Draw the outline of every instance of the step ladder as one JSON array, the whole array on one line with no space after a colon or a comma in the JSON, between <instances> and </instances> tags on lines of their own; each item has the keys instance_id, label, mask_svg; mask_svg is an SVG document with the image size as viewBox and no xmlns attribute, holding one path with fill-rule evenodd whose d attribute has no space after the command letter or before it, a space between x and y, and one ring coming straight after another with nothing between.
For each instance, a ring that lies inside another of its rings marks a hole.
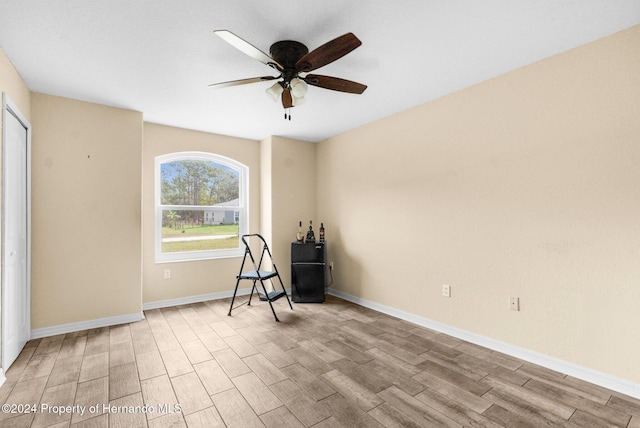
<instances>
[{"instance_id":1,"label":"step ladder","mask_svg":"<svg viewBox=\"0 0 640 428\"><path fill-rule=\"evenodd\" d=\"M250 306L254 291L259 295L259 299L268 302L276 322L280 322L271 303L285 296L292 311L292 306L273 259L272 255L264 238L258 234L247 234L240 237L245 247L245 252L239 273L236 277L237 280L228 315L231 316L232 310L245 304ZM252 281L252 287L249 300L235 307L234 304L239 285L241 280L248 280ZM260 256L257 264L252 252L250 244L258 245L258 241L261 248ZM253 270L244 271L247 258L251 260ZM280 284L281 290L276 290L273 279L277 278ZM273 270L262 270L263 263L271 266ZM264 281L270 282L272 291L268 292ZM262 294L257 287L258 280L260 283Z\"/></svg>"}]
</instances>

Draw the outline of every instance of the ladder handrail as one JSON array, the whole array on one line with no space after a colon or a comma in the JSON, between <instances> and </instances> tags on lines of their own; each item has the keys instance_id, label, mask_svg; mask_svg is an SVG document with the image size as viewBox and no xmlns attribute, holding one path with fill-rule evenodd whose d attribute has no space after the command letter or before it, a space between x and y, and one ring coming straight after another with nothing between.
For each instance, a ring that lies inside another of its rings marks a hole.
<instances>
[{"instance_id":1,"label":"ladder handrail","mask_svg":"<svg viewBox=\"0 0 640 428\"><path fill-rule=\"evenodd\" d=\"M253 266L259 277L260 276L259 272L263 262L264 258L265 252L266 251L273 266L276 273L277 273L277 269L271 253L265 240L263 236L259 234L246 234L241 236L242 241L245 246L245 259L248 252L252 262ZM249 245L246 238L250 237L258 237L262 242L262 249L260 258L257 267ZM243 262L244 265L244 259Z\"/></svg>"}]
</instances>

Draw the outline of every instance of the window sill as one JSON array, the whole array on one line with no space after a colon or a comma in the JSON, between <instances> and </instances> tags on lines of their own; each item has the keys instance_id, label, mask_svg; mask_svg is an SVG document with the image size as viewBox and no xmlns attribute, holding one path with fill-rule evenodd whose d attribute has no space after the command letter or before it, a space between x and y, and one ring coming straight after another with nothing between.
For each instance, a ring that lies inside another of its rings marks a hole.
<instances>
[{"instance_id":1,"label":"window sill","mask_svg":"<svg viewBox=\"0 0 640 428\"><path fill-rule=\"evenodd\" d=\"M243 257L245 252L243 248L238 250L229 251L222 254L191 254L177 253L167 256L166 254L161 256L156 255L155 264L177 263L182 262L186 262L203 261L220 259L237 258Z\"/></svg>"}]
</instances>

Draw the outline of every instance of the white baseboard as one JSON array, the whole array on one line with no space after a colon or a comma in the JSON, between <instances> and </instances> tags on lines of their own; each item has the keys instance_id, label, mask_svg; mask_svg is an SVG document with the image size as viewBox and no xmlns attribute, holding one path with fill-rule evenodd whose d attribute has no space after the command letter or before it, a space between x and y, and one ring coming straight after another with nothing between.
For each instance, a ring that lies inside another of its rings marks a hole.
<instances>
[{"instance_id":1,"label":"white baseboard","mask_svg":"<svg viewBox=\"0 0 640 428\"><path fill-rule=\"evenodd\" d=\"M175 306L196 303L211 300L215 300L227 298L231 298L233 295L233 291L227 291L223 292L184 297L173 299L143 303L143 310L147 310L156 309ZM245 288L243 289L238 289L236 296L248 295L251 291L251 288Z\"/></svg>"},{"instance_id":2,"label":"white baseboard","mask_svg":"<svg viewBox=\"0 0 640 428\"><path fill-rule=\"evenodd\" d=\"M144 317L143 312L135 313L102 318L77 322L35 329L31 329L31 339L39 338L79 331L116 325L139 321L145 318Z\"/></svg>"},{"instance_id":3,"label":"white baseboard","mask_svg":"<svg viewBox=\"0 0 640 428\"><path fill-rule=\"evenodd\" d=\"M2 368L0 368L0 388L3 385L6 380L6 377L4 373L4 369Z\"/></svg>"},{"instance_id":4,"label":"white baseboard","mask_svg":"<svg viewBox=\"0 0 640 428\"><path fill-rule=\"evenodd\" d=\"M144 313L136 313L90 320L41 328L31 330L31 339L46 337L78 331L134 322L144 319ZM214 300L233 297L233 291L224 292L193 296L179 298L153 302L143 303L143 310L148 310L200 302L210 300ZM251 288L238 289L237 296L247 295L251 292ZM0 372L0 381L2 380Z\"/></svg>"},{"instance_id":5,"label":"white baseboard","mask_svg":"<svg viewBox=\"0 0 640 428\"><path fill-rule=\"evenodd\" d=\"M232 290L223 292L200 295L184 297L173 299L143 303L143 310L147 310L163 308L202 302L205 301L222 299L227 298L231 298L233 294ZM245 288L243 289L238 289L236 296L242 296L249 295L251 291L251 288ZM290 289L285 289L290 296L291 294Z\"/></svg>"},{"instance_id":6,"label":"white baseboard","mask_svg":"<svg viewBox=\"0 0 640 428\"><path fill-rule=\"evenodd\" d=\"M513 345L496 340L403 311L332 289L328 289L327 293L362 306L399 318L417 325L431 329L489 349L503 353L514 357L591 383L635 398L640 399L640 384L638 384L568 362Z\"/></svg>"}]
</instances>

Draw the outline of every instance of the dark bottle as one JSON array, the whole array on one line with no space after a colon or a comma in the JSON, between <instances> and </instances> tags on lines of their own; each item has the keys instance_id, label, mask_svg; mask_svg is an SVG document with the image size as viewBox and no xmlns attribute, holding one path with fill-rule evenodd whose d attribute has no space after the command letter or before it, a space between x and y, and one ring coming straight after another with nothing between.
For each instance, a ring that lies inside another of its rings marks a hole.
<instances>
[{"instance_id":1,"label":"dark bottle","mask_svg":"<svg viewBox=\"0 0 640 428\"><path fill-rule=\"evenodd\" d=\"M315 236L312 227L312 221L310 221L309 229L307 232L305 242L311 243L315 243Z\"/></svg>"},{"instance_id":2,"label":"dark bottle","mask_svg":"<svg viewBox=\"0 0 640 428\"><path fill-rule=\"evenodd\" d=\"M325 230L322 222L321 225L319 229L319 242L323 243L324 241L325 243Z\"/></svg>"}]
</instances>

